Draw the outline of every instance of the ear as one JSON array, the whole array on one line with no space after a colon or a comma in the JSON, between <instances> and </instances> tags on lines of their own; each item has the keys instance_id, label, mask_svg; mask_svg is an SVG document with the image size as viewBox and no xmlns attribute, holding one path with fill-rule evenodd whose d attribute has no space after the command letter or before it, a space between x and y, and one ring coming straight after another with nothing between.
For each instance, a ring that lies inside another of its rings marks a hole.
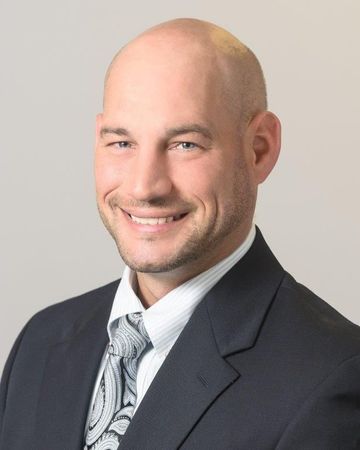
<instances>
[{"instance_id":1,"label":"ear","mask_svg":"<svg viewBox=\"0 0 360 450\"><path fill-rule=\"evenodd\" d=\"M257 184L261 184L269 175L276 163L279 155L281 144L281 125L279 120L276 115L268 111L262 111L253 118L249 124L247 130L248 138L248 144L252 155L253 171Z\"/></svg>"}]
</instances>

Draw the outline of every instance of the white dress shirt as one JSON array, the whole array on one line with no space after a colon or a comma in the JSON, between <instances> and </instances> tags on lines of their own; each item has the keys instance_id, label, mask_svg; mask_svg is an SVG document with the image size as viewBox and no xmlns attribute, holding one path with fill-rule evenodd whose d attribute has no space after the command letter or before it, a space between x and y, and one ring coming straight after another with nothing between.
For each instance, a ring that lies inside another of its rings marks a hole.
<instances>
[{"instance_id":1,"label":"white dress shirt","mask_svg":"<svg viewBox=\"0 0 360 450\"><path fill-rule=\"evenodd\" d=\"M242 258L252 245L256 233L254 224L245 241L230 255L206 271L187 281L171 291L146 310L135 293L136 285L136 273L126 266L114 299L107 329L110 342L117 321L121 316L135 312L142 312L145 326L151 341L139 360L136 383L137 387L137 393L135 413L151 383L166 357L199 303L213 286ZM88 420L89 422L90 416L107 358L106 351L101 362L90 405Z\"/></svg>"}]
</instances>

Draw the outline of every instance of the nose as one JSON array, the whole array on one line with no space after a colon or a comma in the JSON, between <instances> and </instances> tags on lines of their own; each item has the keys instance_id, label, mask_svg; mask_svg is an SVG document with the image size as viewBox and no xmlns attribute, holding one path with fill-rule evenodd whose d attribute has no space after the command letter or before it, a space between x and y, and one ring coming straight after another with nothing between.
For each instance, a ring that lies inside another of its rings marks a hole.
<instances>
[{"instance_id":1,"label":"nose","mask_svg":"<svg viewBox=\"0 0 360 450\"><path fill-rule=\"evenodd\" d=\"M132 163L129 167L130 171L127 175L127 192L129 196L138 201L155 201L168 196L171 192L172 188L172 184L166 153L158 149L144 148L134 156Z\"/></svg>"}]
</instances>

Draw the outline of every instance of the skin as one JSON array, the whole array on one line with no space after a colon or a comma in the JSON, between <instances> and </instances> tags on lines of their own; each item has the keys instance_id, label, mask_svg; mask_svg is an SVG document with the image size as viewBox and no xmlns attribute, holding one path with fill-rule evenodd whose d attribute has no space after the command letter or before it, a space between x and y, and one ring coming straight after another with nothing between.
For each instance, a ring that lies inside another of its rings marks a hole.
<instances>
[{"instance_id":1,"label":"skin","mask_svg":"<svg viewBox=\"0 0 360 450\"><path fill-rule=\"evenodd\" d=\"M258 185L266 179L276 162L280 148L280 122L274 114L266 110L266 93L261 69L253 53L228 32L212 24L192 19L179 19L155 27L142 34L119 52L112 61L106 76L103 113L97 116L96 137L95 170L98 208L104 224L115 240L122 258L137 274L138 294L145 307L152 305L167 293L187 280L208 269L234 251L246 238L253 220ZM144 218L159 218L175 216L178 220L154 225L136 224L129 215Z\"/></svg>"}]
</instances>

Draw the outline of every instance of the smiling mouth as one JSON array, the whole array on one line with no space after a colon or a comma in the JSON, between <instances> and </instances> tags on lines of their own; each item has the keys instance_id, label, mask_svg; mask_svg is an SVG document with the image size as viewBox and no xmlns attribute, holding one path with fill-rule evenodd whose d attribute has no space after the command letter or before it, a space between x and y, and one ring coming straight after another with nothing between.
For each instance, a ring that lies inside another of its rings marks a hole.
<instances>
[{"instance_id":1,"label":"smiling mouth","mask_svg":"<svg viewBox=\"0 0 360 450\"><path fill-rule=\"evenodd\" d=\"M179 214L174 216L160 217L140 217L127 213L128 215L134 223L145 225L155 225L169 223L175 221L177 221L184 217L187 213Z\"/></svg>"}]
</instances>

